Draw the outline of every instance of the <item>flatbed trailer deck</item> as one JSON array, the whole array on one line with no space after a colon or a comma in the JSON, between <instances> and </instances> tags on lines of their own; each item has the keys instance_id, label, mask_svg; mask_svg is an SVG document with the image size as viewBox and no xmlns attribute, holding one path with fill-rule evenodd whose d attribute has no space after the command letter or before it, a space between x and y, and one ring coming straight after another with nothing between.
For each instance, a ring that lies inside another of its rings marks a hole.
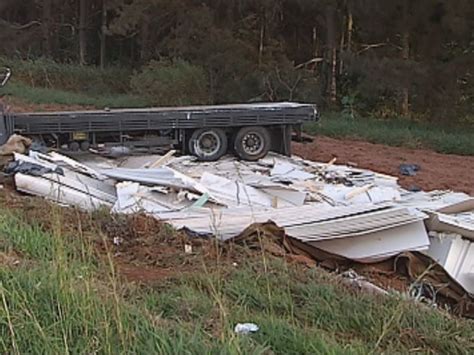
<instances>
[{"instance_id":1,"label":"flatbed trailer deck","mask_svg":"<svg viewBox=\"0 0 474 355\"><path fill-rule=\"evenodd\" d=\"M257 160L265 155L271 150L287 155L291 155L291 139L293 129L301 133L301 126L306 122L318 120L319 115L315 105L288 102L276 103L262 103L204 106L170 107L135 109L112 109L80 111L13 113L4 110L0 101L0 144L4 144L12 134L18 134L28 137L45 146L75 151L95 149L105 147L126 147L132 151L144 150L179 148L184 152L193 154L202 160L215 160L230 151L236 153L243 160ZM0 73L0 87L4 87L11 77L11 69L5 68Z\"/></svg>"},{"instance_id":2,"label":"flatbed trailer deck","mask_svg":"<svg viewBox=\"0 0 474 355\"><path fill-rule=\"evenodd\" d=\"M132 149L149 149L158 148L167 149L174 147L195 155L202 160L214 160L231 150L245 160L257 160L271 150L287 155L291 154L291 135L293 130L299 131L303 123L318 120L318 113L315 105L287 102L281 103L261 103L205 106L169 107L134 109L122 109L81 111L14 113L4 112L0 124L0 143L4 143L11 134L20 134L31 138L48 146L73 151L86 150L99 147L126 146Z\"/></svg>"}]
</instances>

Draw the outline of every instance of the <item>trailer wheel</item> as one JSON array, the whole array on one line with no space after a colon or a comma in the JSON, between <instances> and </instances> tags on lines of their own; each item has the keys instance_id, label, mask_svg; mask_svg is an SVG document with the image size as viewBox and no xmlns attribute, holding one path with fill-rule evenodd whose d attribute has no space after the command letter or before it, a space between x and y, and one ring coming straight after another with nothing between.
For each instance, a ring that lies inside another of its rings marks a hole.
<instances>
[{"instance_id":1,"label":"trailer wheel","mask_svg":"<svg viewBox=\"0 0 474 355\"><path fill-rule=\"evenodd\" d=\"M90 142L88 141L82 141L80 144L80 149L83 151L88 151L90 147Z\"/></svg>"},{"instance_id":2,"label":"trailer wheel","mask_svg":"<svg viewBox=\"0 0 474 355\"><path fill-rule=\"evenodd\" d=\"M253 161L263 158L268 152L270 150L271 142L270 134L266 128L259 126L254 126L252 127L244 127L239 130L236 135L234 141L234 147L235 151L240 158L244 160Z\"/></svg>"},{"instance_id":3,"label":"trailer wheel","mask_svg":"<svg viewBox=\"0 0 474 355\"><path fill-rule=\"evenodd\" d=\"M190 153L196 156L199 160L206 161L213 161L218 159L226 153L228 144L227 136L222 129L214 128L207 128L194 131L189 141L189 149Z\"/></svg>"},{"instance_id":4,"label":"trailer wheel","mask_svg":"<svg viewBox=\"0 0 474 355\"><path fill-rule=\"evenodd\" d=\"M68 147L70 151L75 152L79 151L80 147L80 143L76 141L73 141L69 143Z\"/></svg>"}]
</instances>

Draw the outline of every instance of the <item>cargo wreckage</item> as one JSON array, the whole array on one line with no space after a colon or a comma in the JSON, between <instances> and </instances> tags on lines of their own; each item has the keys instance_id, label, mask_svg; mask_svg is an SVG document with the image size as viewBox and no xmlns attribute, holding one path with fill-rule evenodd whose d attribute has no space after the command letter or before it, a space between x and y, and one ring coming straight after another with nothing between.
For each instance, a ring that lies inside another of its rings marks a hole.
<instances>
[{"instance_id":1,"label":"cargo wreckage","mask_svg":"<svg viewBox=\"0 0 474 355\"><path fill-rule=\"evenodd\" d=\"M5 143L11 134L20 134L48 147L76 152L102 148L124 147L130 151L145 152L158 152L175 148L206 161L215 161L231 150L243 160L258 160L271 151L286 155L291 155L291 141L293 132L299 134L304 123L318 120L319 115L315 105L288 102L278 103L258 103L227 105L147 108L139 109L109 109L90 111L40 112L24 113L14 113L2 109L0 124L0 144ZM3 76L2 86L6 84L12 73L8 68Z\"/></svg>"}]
</instances>

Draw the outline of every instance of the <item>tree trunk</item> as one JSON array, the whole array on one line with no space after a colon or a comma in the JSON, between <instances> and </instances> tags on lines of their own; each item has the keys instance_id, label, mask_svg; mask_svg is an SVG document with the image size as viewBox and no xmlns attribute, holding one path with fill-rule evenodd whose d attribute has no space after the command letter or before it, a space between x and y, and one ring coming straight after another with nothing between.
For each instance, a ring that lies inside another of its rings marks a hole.
<instances>
[{"instance_id":1,"label":"tree trunk","mask_svg":"<svg viewBox=\"0 0 474 355\"><path fill-rule=\"evenodd\" d=\"M402 90L401 107L401 114L405 117L409 115L409 89L406 85ZM408 31L404 31L402 35L402 56L403 60L407 60L409 59L410 51L410 46L409 35Z\"/></svg>"},{"instance_id":2,"label":"tree trunk","mask_svg":"<svg viewBox=\"0 0 474 355\"><path fill-rule=\"evenodd\" d=\"M141 49L140 52L140 59L143 63L149 60L150 56L149 45L149 34L150 22L148 17L144 16L142 23L140 34Z\"/></svg>"},{"instance_id":3,"label":"tree trunk","mask_svg":"<svg viewBox=\"0 0 474 355\"><path fill-rule=\"evenodd\" d=\"M337 76L337 51L336 47L333 47L332 52L331 74L330 87L330 100L331 104L336 104L337 100L337 80L336 82Z\"/></svg>"},{"instance_id":4,"label":"tree trunk","mask_svg":"<svg viewBox=\"0 0 474 355\"><path fill-rule=\"evenodd\" d=\"M51 21L52 23L51 14L51 0L43 0L43 9L42 20L43 44L43 54L47 57L51 57L52 53L51 32Z\"/></svg>"},{"instance_id":5,"label":"tree trunk","mask_svg":"<svg viewBox=\"0 0 474 355\"><path fill-rule=\"evenodd\" d=\"M107 22L107 13L106 0L102 0L102 8L101 25L100 46L100 67L102 70L105 68L106 58L106 44Z\"/></svg>"},{"instance_id":6,"label":"tree trunk","mask_svg":"<svg viewBox=\"0 0 474 355\"><path fill-rule=\"evenodd\" d=\"M350 9L348 9L347 29L347 51L350 52L352 51L352 43L353 25L353 17L352 13Z\"/></svg>"},{"instance_id":7,"label":"tree trunk","mask_svg":"<svg viewBox=\"0 0 474 355\"><path fill-rule=\"evenodd\" d=\"M86 64L87 47L86 28L87 5L87 0L80 0L79 11L79 63L81 66Z\"/></svg>"},{"instance_id":8,"label":"tree trunk","mask_svg":"<svg viewBox=\"0 0 474 355\"><path fill-rule=\"evenodd\" d=\"M339 53L343 53L345 48L345 34L346 20L344 17L342 21L340 40ZM339 69L338 74L342 76L344 64L342 56L340 56L339 61Z\"/></svg>"},{"instance_id":9,"label":"tree trunk","mask_svg":"<svg viewBox=\"0 0 474 355\"><path fill-rule=\"evenodd\" d=\"M265 31L266 17L265 11L264 11L262 20L261 21L260 31L259 42L259 55L258 62L259 68L261 65L263 60L264 48Z\"/></svg>"},{"instance_id":10,"label":"tree trunk","mask_svg":"<svg viewBox=\"0 0 474 355\"><path fill-rule=\"evenodd\" d=\"M330 63L329 68L329 83L328 88L329 102L333 105L335 105L337 101L337 51L336 36L335 13L335 8L329 4L326 9L327 36L327 47L328 58Z\"/></svg>"},{"instance_id":11,"label":"tree trunk","mask_svg":"<svg viewBox=\"0 0 474 355\"><path fill-rule=\"evenodd\" d=\"M402 43L402 49L401 53L403 61L408 61L410 56L410 39L408 21L409 11L408 6L409 8L409 0L405 0L403 8L403 22L402 39L401 37ZM406 117L409 115L410 108L409 107L409 91L408 84L405 84L405 86L402 90L401 101L401 114Z\"/></svg>"},{"instance_id":12,"label":"tree trunk","mask_svg":"<svg viewBox=\"0 0 474 355\"><path fill-rule=\"evenodd\" d=\"M318 37L317 28L315 25L313 28L312 34L313 52L313 58L317 58L318 56Z\"/></svg>"}]
</instances>

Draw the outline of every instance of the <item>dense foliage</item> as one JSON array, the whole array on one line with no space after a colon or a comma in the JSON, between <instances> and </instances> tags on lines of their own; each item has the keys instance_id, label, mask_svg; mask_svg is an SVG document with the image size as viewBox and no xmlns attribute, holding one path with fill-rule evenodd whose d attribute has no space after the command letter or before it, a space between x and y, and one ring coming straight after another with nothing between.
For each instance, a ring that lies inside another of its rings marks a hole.
<instances>
[{"instance_id":1,"label":"dense foliage","mask_svg":"<svg viewBox=\"0 0 474 355\"><path fill-rule=\"evenodd\" d=\"M45 58L78 66L119 67L127 75L117 75L121 83L109 81L122 92L130 90L155 98L157 104L173 103L228 102L259 100L302 100L341 108L350 118L368 112L381 116L401 115L432 120L459 121L466 120L473 121L474 91L474 7L471 0L435 1L431 0L116 0L3 0L0 5L0 54L9 58L34 60ZM48 80L41 80L34 85L48 85Z\"/></svg>"},{"instance_id":2,"label":"dense foliage","mask_svg":"<svg viewBox=\"0 0 474 355\"><path fill-rule=\"evenodd\" d=\"M183 105L195 103L205 103L209 98L207 89L208 87L206 74L202 67L193 65L181 60L176 60L172 61L166 60L157 61L153 60L144 66L141 72L133 76L131 80L131 86L133 91L142 96L148 98L151 102L155 102L164 105Z\"/></svg>"}]
</instances>

